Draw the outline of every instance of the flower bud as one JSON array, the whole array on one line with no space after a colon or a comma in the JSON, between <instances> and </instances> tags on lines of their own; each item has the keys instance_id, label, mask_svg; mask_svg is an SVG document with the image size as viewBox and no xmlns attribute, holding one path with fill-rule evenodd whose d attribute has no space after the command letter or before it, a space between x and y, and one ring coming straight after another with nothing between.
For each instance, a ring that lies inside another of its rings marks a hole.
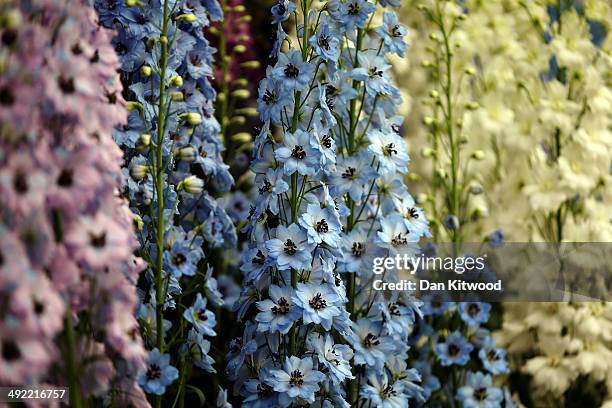
<instances>
[{"instance_id":1,"label":"flower bud","mask_svg":"<svg viewBox=\"0 0 612 408\"><path fill-rule=\"evenodd\" d=\"M243 5L237 5L233 7L233 11L236 13L242 13L246 11L246 7Z\"/></svg>"},{"instance_id":2,"label":"flower bud","mask_svg":"<svg viewBox=\"0 0 612 408\"><path fill-rule=\"evenodd\" d=\"M477 182L473 181L472 183L471 181L469 188L469 192L473 195L479 195L483 193L485 191L484 190L481 184Z\"/></svg>"},{"instance_id":3,"label":"flower bud","mask_svg":"<svg viewBox=\"0 0 612 408\"><path fill-rule=\"evenodd\" d=\"M476 70L472 67L466 67L464 71L466 75L472 76L476 74Z\"/></svg>"},{"instance_id":4,"label":"flower bud","mask_svg":"<svg viewBox=\"0 0 612 408\"><path fill-rule=\"evenodd\" d=\"M447 174L447 172L442 168L438 168L436 171L436 175L442 179L446 178Z\"/></svg>"},{"instance_id":5,"label":"flower bud","mask_svg":"<svg viewBox=\"0 0 612 408\"><path fill-rule=\"evenodd\" d=\"M432 66L432 62L428 60L422 60L421 62L421 66L427 68Z\"/></svg>"},{"instance_id":6,"label":"flower bud","mask_svg":"<svg viewBox=\"0 0 612 408\"><path fill-rule=\"evenodd\" d=\"M233 53L237 54L241 54L245 53L247 49L246 48L244 45L240 44L238 45L236 45L233 49Z\"/></svg>"},{"instance_id":7,"label":"flower bud","mask_svg":"<svg viewBox=\"0 0 612 408\"><path fill-rule=\"evenodd\" d=\"M236 125L244 125L246 122L246 118L243 116L235 116L231 118L230 123Z\"/></svg>"},{"instance_id":8,"label":"flower bud","mask_svg":"<svg viewBox=\"0 0 612 408\"><path fill-rule=\"evenodd\" d=\"M185 191L191 194L198 194L202 193L204 186L204 181L197 177L192 175L185 178L181 183L182 186Z\"/></svg>"},{"instance_id":9,"label":"flower bud","mask_svg":"<svg viewBox=\"0 0 612 408\"><path fill-rule=\"evenodd\" d=\"M427 116L423 118L423 123L428 126L432 125L435 121L435 119L433 117Z\"/></svg>"},{"instance_id":10,"label":"flower bud","mask_svg":"<svg viewBox=\"0 0 612 408\"><path fill-rule=\"evenodd\" d=\"M149 147L151 142L151 135L149 134L141 134L139 138L136 143L136 149L142 152L142 151L146 151Z\"/></svg>"},{"instance_id":11,"label":"flower bud","mask_svg":"<svg viewBox=\"0 0 612 408\"><path fill-rule=\"evenodd\" d=\"M240 21L247 23L250 23L252 20L252 16L248 15L244 15L240 17Z\"/></svg>"},{"instance_id":12,"label":"flower bud","mask_svg":"<svg viewBox=\"0 0 612 408\"><path fill-rule=\"evenodd\" d=\"M208 32L216 36L217 36L221 33L220 32L216 27L212 26L208 28Z\"/></svg>"},{"instance_id":13,"label":"flower bud","mask_svg":"<svg viewBox=\"0 0 612 408\"><path fill-rule=\"evenodd\" d=\"M439 92L436 90L431 90L429 94L431 98L436 99L440 98L439 97Z\"/></svg>"},{"instance_id":14,"label":"flower bud","mask_svg":"<svg viewBox=\"0 0 612 408\"><path fill-rule=\"evenodd\" d=\"M179 159L185 162L193 162L195 161L197 157L197 153L196 149L192 146L186 146L179 149L178 154Z\"/></svg>"},{"instance_id":15,"label":"flower bud","mask_svg":"<svg viewBox=\"0 0 612 408\"><path fill-rule=\"evenodd\" d=\"M152 72L152 68L149 66L145 65L141 67L140 72L144 77L148 77L151 76Z\"/></svg>"},{"instance_id":16,"label":"flower bud","mask_svg":"<svg viewBox=\"0 0 612 408\"><path fill-rule=\"evenodd\" d=\"M421 149L421 156L425 158L429 158L435 156L435 153L433 149L428 147Z\"/></svg>"},{"instance_id":17,"label":"flower bud","mask_svg":"<svg viewBox=\"0 0 612 408\"><path fill-rule=\"evenodd\" d=\"M234 79L234 84L238 87L247 87L249 84L248 80L247 80L244 78L239 78L235 80Z\"/></svg>"},{"instance_id":18,"label":"flower bud","mask_svg":"<svg viewBox=\"0 0 612 408\"><path fill-rule=\"evenodd\" d=\"M471 155L472 158L476 160L482 160L485 156L485 155L484 151L480 150L475 150Z\"/></svg>"},{"instance_id":19,"label":"flower bud","mask_svg":"<svg viewBox=\"0 0 612 408\"><path fill-rule=\"evenodd\" d=\"M481 106L476 102L470 102L466 104L466 108L469 110L476 110Z\"/></svg>"},{"instance_id":20,"label":"flower bud","mask_svg":"<svg viewBox=\"0 0 612 408\"><path fill-rule=\"evenodd\" d=\"M231 140L240 143L247 143L251 141L252 137L250 133L246 132L241 132L231 136Z\"/></svg>"},{"instance_id":21,"label":"flower bud","mask_svg":"<svg viewBox=\"0 0 612 408\"><path fill-rule=\"evenodd\" d=\"M241 108L236 110L235 113L241 115L243 115L247 117L257 117L259 114L256 108L250 107L244 107L246 108Z\"/></svg>"},{"instance_id":22,"label":"flower bud","mask_svg":"<svg viewBox=\"0 0 612 408\"><path fill-rule=\"evenodd\" d=\"M238 89L234 91L233 91L231 95L235 98L241 100L245 100L249 98L250 97L250 93L248 90L244 89Z\"/></svg>"},{"instance_id":23,"label":"flower bud","mask_svg":"<svg viewBox=\"0 0 612 408\"><path fill-rule=\"evenodd\" d=\"M455 230L459 228L459 219L454 215L448 215L445 220L444 222L444 226L449 230Z\"/></svg>"},{"instance_id":24,"label":"flower bud","mask_svg":"<svg viewBox=\"0 0 612 408\"><path fill-rule=\"evenodd\" d=\"M196 22L197 20L197 16L194 14L188 13L190 14L182 14L176 17L176 20L180 20L190 24Z\"/></svg>"},{"instance_id":25,"label":"flower bud","mask_svg":"<svg viewBox=\"0 0 612 408\"><path fill-rule=\"evenodd\" d=\"M141 5L143 5L142 1L138 0L125 0L125 3L127 7L143 6Z\"/></svg>"},{"instance_id":26,"label":"flower bud","mask_svg":"<svg viewBox=\"0 0 612 408\"><path fill-rule=\"evenodd\" d=\"M142 230L144 226L144 222L142 218L137 214L132 213L132 220L134 224L134 225L138 231L142 231Z\"/></svg>"},{"instance_id":27,"label":"flower bud","mask_svg":"<svg viewBox=\"0 0 612 408\"><path fill-rule=\"evenodd\" d=\"M130 175L134 180L139 181L144 180L147 175L149 168L147 165L137 164L133 164L130 169Z\"/></svg>"},{"instance_id":28,"label":"flower bud","mask_svg":"<svg viewBox=\"0 0 612 408\"><path fill-rule=\"evenodd\" d=\"M129 112L131 112L138 108L139 112L142 108L142 106L139 102L135 101L129 101L127 102L126 103L126 110Z\"/></svg>"},{"instance_id":29,"label":"flower bud","mask_svg":"<svg viewBox=\"0 0 612 408\"><path fill-rule=\"evenodd\" d=\"M171 100L175 102L180 102L184 100L184 96L182 92L178 91L175 91L170 93Z\"/></svg>"},{"instance_id":30,"label":"flower bud","mask_svg":"<svg viewBox=\"0 0 612 408\"><path fill-rule=\"evenodd\" d=\"M418 174L414 173L409 173L408 175L408 179L413 182L419 181L420 180L420 176Z\"/></svg>"},{"instance_id":31,"label":"flower bud","mask_svg":"<svg viewBox=\"0 0 612 408\"><path fill-rule=\"evenodd\" d=\"M217 95L217 101L220 102L224 102L226 99L226 94L223 92L219 92Z\"/></svg>"},{"instance_id":32,"label":"flower bud","mask_svg":"<svg viewBox=\"0 0 612 408\"><path fill-rule=\"evenodd\" d=\"M185 119L188 124L192 126L196 126L202 123L202 118L200 114L196 112L192 112L184 114Z\"/></svg>"},{"instance_id":33,"label":"flower bud","mask_svg":"<svg viewBox=\"0 0 612 408\"><path fill-rule=\"evenodd\" d=\"M427 194L423 193L419 193L416 198L417 204L419 204L420 205L429 201L429 197Z\"/></svg>"},{"instance_id":34,"label":"flower bud","mask_svg":"<svg viewBox=\"0 0 612 408\"><path fill-rule=\"evenodd\" d=\"M168 43L168 39L167 36L160 36L159 41L162 44L166 44Z\"/></svg>"},{"instance_id":35,"label":"flower bud","mask_svg":"<svg viewBox=\"0 0 612 408\"><path fill-rule=\"evenodd\" d=\"M173 76L169 79L169 85L172 87L182 87L183 85L183 80L181 76L177 75Z\"/></svg>"},{"instance_id":36,"label":"flower bud","mask_svg":"<svg viewBox=\"0 0 612 408\"><path fill-rule=\"evenodd\" d=\"M256 60L251 60L253 61L247 61L240 64L241 69L242 68L249 69L256 69L262 66L260 62Z\"/></svg>"}]
</instances>

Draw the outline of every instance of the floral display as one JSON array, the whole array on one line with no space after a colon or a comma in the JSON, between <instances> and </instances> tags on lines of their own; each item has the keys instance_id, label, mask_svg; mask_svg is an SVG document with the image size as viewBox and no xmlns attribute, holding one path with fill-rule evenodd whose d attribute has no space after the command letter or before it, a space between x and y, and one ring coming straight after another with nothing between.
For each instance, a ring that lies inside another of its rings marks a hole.
<instances>
[{"instance_id":1,"label":"floral display","mask_svg":"<svg viewBox=\"0 0 612 408\"><path fill-rule=\"evenodd\" d=\"M79 407L87 400L132 400L137 407L145 394L135 379L144 368L146 354L134 314L138 301L135 283L139 278L142 260L132 254L137 242L132 227L132 216L125 201L119 194L123 184L121 173L121 152L110 137L114 126L128 122L118 72L119 61L110 44L112 32L98 27L95 12L81 1L34 1L27 2L3 2L0 8L1 51L0 108L1 135L0 142L0 386L67 386L72 406Z\"/></svg>"},{"instance_id":2,"label":"floral display","mask_svg":"<svg viewBox=\"0 0 612 408\"><path fill-rule=\"evenodd\" d=\"M247 229L253 242L243 256L244 287L236 308L245 325L244 335L234 341L234 351L229 355L228 370L247 406L260 406L263 397L267 406L287 406L298 403L339 406L399 404L406 407L408 399L423 398L417 371L407 367L408 350L407 337L421 308L417 299L402 295L390 297L368 291L372 259L375 255L416 253L418 239L428 233L427 222L400 178L407 170L409 158L404 142L397 133L402 119L394 114L400 97L390 78L387 54L405 52L404 29L398 22L390 3L379 7L369 2L332 2L325 8L309 0L300 2L280 1L271 9L278 33L273 49L274 62L259 87L258 108L263 125L255 141L256 158L253 164L259 195L251 210ZM384 13L384 25L374 25L373 18L376 11ZM291 41L285 26L292 27L297 37Z\"/></svg>"},{"instance_id":3,"label":"floral display","mask_svg":"<svg viewBox=\"0 0 612 408\"><path fill-rule=\"evenodd\" d=\"M0 406L149 407L493 408L612 407L612 310L610 264L612 178L612 5L606 0L4 0L0 12Z\"/></svg>"},{"instance_id":4,"label":"floral display","mask_svg":"<svg viewBox=\"0 0 612 408\"><path fill-rule=\"evenodd\" d=\"M466 2L462 6L449 2L406 2L402 20L410 27L414 27L410 57L393 65L396 71L410 85L401 89L414 98L402 109L412 120L424 124L405 129L410 138L426 145L415 163L422 200L431 204L429 216L442 222L442 234L458 232L464 242L477 242L486 239L493 245L509 241L543 241L559 243L573 241L609 241L610 149L610 66L609 5L604 2L547 2L491 1L487 2ZM503 329L495 335L498 344L508 347L510 370L519 372L509 384L527 406L576 406L603 406L609 398L609 357L610 342L605 328L609 326L608 304L581 303L504 304ZM449 97L455 108L453 131L460 133L458 173L452 172L451 157L437 135L448 133L439 116L448 105L442 90L436 89L437 75L453 77L455 90ZM437 8L446 17L436 20L451 27L447 53L436 51L447 47L444 32L431 32L431 21L413 12L426 6L435 14ZM438 197L450 186L456 173L460 201L456 220ZM447 72L439 61L445 54L453 56ZM593 357L603 363L595 369Z\"/></svg>"},{"instance_id":5,"label":"floral display","mask_svg":"<svg viewBox=\"0 0 612 408\"><path fill-rule=\"evenodd\" d=\"M127 125L115 130L114 137L125 153L125 172L128 179L126 194L138 219L139 252L147 263L145 278L139 285L141 302L137 315L146 344L150 350L146 369L137 380L147 393L153 395L156 407L176 400L183 404L187 390L202 394L201 386L189 384L196 371L212 374L217 372L211 347L218 332L215 312L225 304L210 259L218 249L234 246L237 238L234 225L222 206L215 199L215 193L229 190L234 183L229 168L222 160L224 147L220 136L221 126L214 115L215 91L212 84L214 52L205 35L205 28L213 21L223 20L223 9L216 1L158 1L119 4L100 0L95 4L101 23L118 31L113 44L118 54L130 112ZM175 387L167 401L162 397L169 387Z\"/></svg>"}]
</instances>

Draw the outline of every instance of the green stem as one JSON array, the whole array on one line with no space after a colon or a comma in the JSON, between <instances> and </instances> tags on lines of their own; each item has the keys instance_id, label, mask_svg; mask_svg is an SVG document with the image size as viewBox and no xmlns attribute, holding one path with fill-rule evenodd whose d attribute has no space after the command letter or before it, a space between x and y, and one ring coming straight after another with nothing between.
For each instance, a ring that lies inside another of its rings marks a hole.
<instances>
[{"instance_id":1,"label":"green stem","mask_svg":"<svg viewBox=\"0 0 612 408\"><path fill-rule=\"evenodd\" d=\"M69 390L70 406L74 408L81 408L83 405L81 399L81 395L78 371L76 360L76 343L71 311L67 306L64 318L64 328L66 344L65 359Z\"/></svg>"}]
</instances>

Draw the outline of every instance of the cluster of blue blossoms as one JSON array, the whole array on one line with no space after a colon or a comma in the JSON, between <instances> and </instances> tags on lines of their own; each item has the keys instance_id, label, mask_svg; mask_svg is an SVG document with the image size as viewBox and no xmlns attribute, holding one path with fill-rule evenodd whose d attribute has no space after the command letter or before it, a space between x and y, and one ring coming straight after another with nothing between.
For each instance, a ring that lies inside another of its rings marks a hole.
<instances>
[{"instance_id":1,"label":"cluster of blue blossoms","mask_svg":"<svg viewBox=\"0 0 612 408\"><path fill-rule=\"evenodd\" d=\"M147 393L161 395L179 376L178 363L194 365L210 373L215 373L209 338L215 335L216 316L207 306L222 307L224 302L209 262L210 253L216 249L235 246L236 235L233 223L214 197L215 193L229 190L234 182L221 157L223 145L219 136L220 126L214 115L213 105L216 94L210 83L214 50L204 36L204 29L209 23L223 19L222 9L216 0L146 0L140 1L96 0L95 4L101 23L117 32L113 45L120 58L122 79L130 112L128 125L114 132L114 139L124 151L129 200L136 219L141 247L140 254L147 262L148 268L139 286L143 288L138 316L146 343L151 348L147 369L138 380ZM163 317L167 312L180 317L171 322Z\"/></svg>"},{"instance_id":2,"label":"cluster of blue blossoms","mask_svg":"<svg viewBox=\"0 0 612 408\"><path fill-rule=\"evenodd\" d=\"M452 302L444 294L428 296L424 301L421 317L416 321L414 329L409 339L414 359L410 364L420 372L425 397L428 402L442 406L452 406L452 401L460 401L465 408L505 407L511 408L516 406L511 397L508 389L494 386L494 378L508 373L509 369L505 350L496 346L495 341L486 326L490 318L492 306L488 303L476 301Z\"/></svg>"},{"instance_id":3,"label":"cluster of blue blossoms","mask_svg":"<svg viewBox=\"0 0 612 408\"><path fill-rule=\"evenodd\" d=\"M417 370L408 368L408 336L416 320L421 318L420 302L400 292L393 295L371 291L373 257L416 254L420 238L429 234L427 220L402 181L410 158L399 132L403 120L395 114L401 99L398 89L390 82L388 54L403 55L407 47L404 41L406 31L391 8L400 4L396 1L378 1L379 6L365 0L333 1L314 9L312 0L293 1L281 0L271 9L278 30L272 56L277 63L267 68L267 77L260 83L258 106L263 125L255 141L254 171L259 195L244 229L251 238L242 260L243 290L235 306L239 318L246 322L243 337L233 340L227 370L247 408L297 405L349 407L365 405L407 407L410 399L424 402L425 394ZM296 39L285 33L283 25L295 22ZM377 10L384 16L382 25L373 27ZM390 269L385 276L390 279L398 272Z\"/></svg>"}]
</instances>

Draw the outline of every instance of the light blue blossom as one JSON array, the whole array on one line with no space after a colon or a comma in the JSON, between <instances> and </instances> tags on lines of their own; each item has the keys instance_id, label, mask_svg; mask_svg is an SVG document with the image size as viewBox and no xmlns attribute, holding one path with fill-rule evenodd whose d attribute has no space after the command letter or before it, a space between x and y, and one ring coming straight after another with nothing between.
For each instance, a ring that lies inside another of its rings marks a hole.
<instances>
[{"instance_id":1,"label":"light blue blossom","mask_svg":"<svg viewBox=\"0 0 612 408\"><path fill-rule=\"evenodd\" d=\"M494 339L492 337L488 337L485 343L479 351L478 355L485 369L492 374L496 375L500 374L504 374L508 372L508 363L506 359L506 350L496 347Z\"/></svg>"},{"instance_id":2,"label":"light blue blossom","mask_svg":"<svg viewBox=\"0 0 612 408\"><path fill-rule=\"evenodd\" d=\"M293 50L286 53L280 53L278 57L278 61L275 67L271 72L271 77L272 79L281 83L285 92L300 91L307 87L311 80L314 67L309 62L303 61L301 53L297 50Z\"/></svg>"},{"instance_id":3,"label":"light blue blossom","mask_svg":"<svg viewBox=\"0 0 612 408\"><path fill-rule=\"evenodd\" d=\"M462 302L458 303L458 307L461 318L469 325L479 325L488 321L491 308L491 304L480 302Z\"/></svg>"},{"instance_id":4,"label":"light blue blossom","mask_svg":"<svg viewBox=\"0 0 612 408\"><path fill-rule=\"evenodd\" d=\"M298 129L293 133L285 133L283 143L283 147L278 148L275 153L275 157L284 164L284 171L286 175L290 175L297 171L301 175L306 175L313 176L318 170L320 161L320 152L312 147L311 140L311 135L302 130Z\"/></svg>"},{"instance_id":5,"label":"light blue blossom","mask_svg":"<svg viewBox=\"0 0 612 408\"><path fill-rule=\"evenodd\" d=\"M407 172L407 166L409 159L404 140L394 133L386 133L376 130L371 130L368 135L368 139L370 142L369 150L374 154L378 161L381 173L393 173L398 172L403 173Z\"/></svg>"},{"instance_id":6,"label":"light blue blossom","mask_svg":"<svg viewBox=\"0 0 612 408\"><path fill-rule=\"evenodd\" d=\"M323 208L318 204L308 204L306 212L300 217L299 224L306 230L308 237L308 242L312 244L319 244L324 243L335 249L340 243L340 233L342 227L334 213L329 208Z\"/></svg>"},{"instance_id":7,"label":"light blue blossom","mask_svg":"<svg viewBox=\"0 0 612 408\"><path fill-rule=\"evenodd\" d=\"M181 347L181 352L187 354L196 366L210 373L216 373L216 371L213 367L214 362L215 362L213 358L209 356L210 348L211 344L208 340L204 339L203 334L193 328L189 332L186 342Z\"/></svg>"},{"instance_id":8,"label":"light blue blossom","mask_svg":"<svg viewBox=\"0 0 612 408\"><path fill-rule=\"evenodd\" d=\"M177 379L179 373L177 369L169 364L170 359L170 355L160 353L158 349L156 348L150 351L147 362L145 371L138 376L138 382L145 392L157 395L161 395L165 393L166 387Z\"/></svg>"},{"instance_id":9,"label":"light blue blossom","mask_svg":"<svg viewBox=\"0 0 612 408\"><path fill-rule=\"evenodd\" d=\"M302 318L305 324L311 323L320 324L326 331L331 329L334 317L340 316L341 299L331 287L325 284L303 283L298 283L293 299L294 303L302 309Z\"/></svg>"},{"instance_id":10,"label":"light blue blossom","mask_svg":"<svg viewBox=\"0 0 612 408\"><path fill-rule=\"evenodd\" d=\"M275 391L279 393L279 401L282 406L287 406L298 398L311 403L315 401L315 393L319 388L318 383L322 382L325 378L324 374L319 371L313 369L313 359L308 357L301 359L292 355L284 361L282 369L274 370L270 370L270 378L265 380L268 385L272 386Z\"/></svg>"},{"instance_id":11,"label":"light blue blossom","mask_svg":"<svg viewBox=\"0 0 612 408\"><path fill-rule=\"evenodd\" d=\"M184 311L183 316L188 322L192 323L197 330L202 333L209 336L216 336L214 329L216 322L215 314L211 311L206 309L207 301L199 292L193 305Z\"/></svg>"},{"instance_id":12,"label":"light blue blossom","mask_svg":"<svg viewBox=\"0 0 612 408\"><path fill-rule=\"evenodd\" d=\"M258 323L258 331L279 332L286 335L294 322L301 316L301 310L293 304L291 287L280 287L272 284L269 288L269 299L257 302L257 307L260 312L255 318Z\"/></svg>"},{"instance_id":13,"label":"light blue blossom","mask_svg":"<svg viewBox=\"0 0 612 408\"><path fill-rule=\"evenodd\" d=\"M443 343L438 343L435 348L435 352L443 366L458 365L465 365L469 360L473 347L459 332L455 331L450 334Z\"/></svg>"},{"instance_id":14,"label":"light blue blossom","mask_svg":"<svg viewBox=\"0 0 612 408\"><path fill-rule=\"evenodd\" d=\"M480 372L469 372L467 376L467 380L465 385L458 389L456 399L462 402L464 408L496 408L501 407L501 403L503 399L503 393L501 389L493 386L492 383L492 379L490 375L486 375Z\"/></svg>"},{"instance_id":15,"label":"light blue blossom","mask_svg":"<svg viewBox=\"0 0 612 408\"><path fill-rule=\"evenodd\" d=\"M406 29L399 21L397 14L393 12L384 12L383 25L377 28L377 33L383 38L385 50L388 52L396 54L403 58L408 45L404 42L404 38L407 33Z\"/></svg>"},{"instance_id":16,"label":"light blue blossom","mask_svg":"<svg viewBox=\"0 0 612 408\"><path fill-rule=\"evenodd\" d=\"M270 256L274 259L276 266L281 270L292 268L299 269L306 268L310 265L311 257L310 252L313 246L307 242L307 234L296 224L291 224L289 227L279 226L276 231L276 238L266 241L266 247Z\"/></svg>"}]
</instances>

